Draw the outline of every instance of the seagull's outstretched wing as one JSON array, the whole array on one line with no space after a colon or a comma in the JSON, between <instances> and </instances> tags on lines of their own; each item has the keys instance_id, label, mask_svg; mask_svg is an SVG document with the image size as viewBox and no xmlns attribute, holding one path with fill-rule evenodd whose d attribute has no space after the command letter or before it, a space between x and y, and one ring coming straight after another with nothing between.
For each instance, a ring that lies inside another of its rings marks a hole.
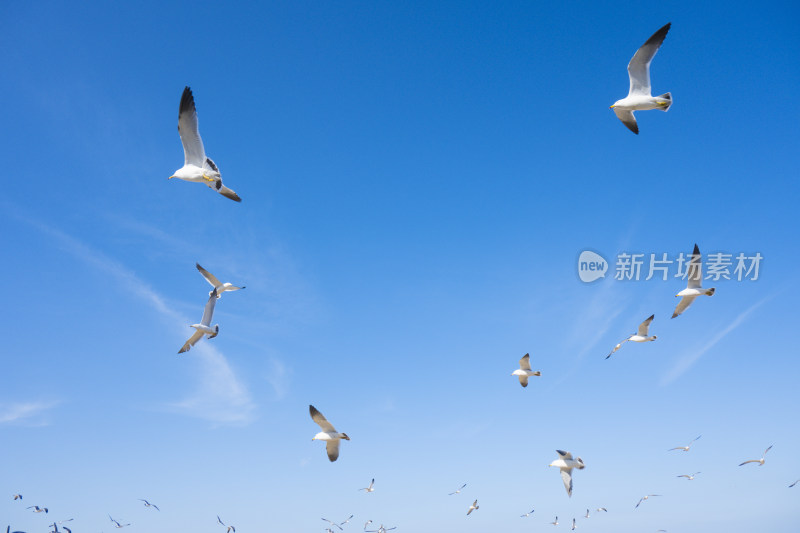
<instances>
[{"instance_id":1,"label":"seagull's outstretched wing","mask_svg":"<svg viewBox=\"0 0 800 533\"><path fill-rule=\"evenodd\" d=\"M215 288L221 286L222 284L216 277L201 266L196 262L196 267L201 274L207 281L210 284Z\"/></svg>"},{"instance_id":2,"label":"seagull's outstretched wing","mask_svg":"<svg viewBox=\"0 0 800 533\"><path fill-rule=\"evenodd\" d=\"M651 95L651 88L649 68L653 58L663 42L670 28L671 22L667 24L654 33L635 53L628 66L628 70L630 81L629 95Z\"/></svg>"},{"instance_id":3,"label":"seagull's outstretched wing","mask_svg":"<svg viewBox=\"0 0 800 533\"><path fill-rule=\"evenodd\" d=\"M217 190L220 194L228 198L237 202L241 202L242 201L236 192L224 185L220 181L216 184L218 185Z\"/></svg>"},{"instance_id":4,"label":"seagull's outstretched wing","mask_svg":"<svg viewBox=\"0 0 800 533\"><path fill-rule=\"evenodd\" d=\"M644 336L644 337L648 336L648 330L651 323L654 319L654 314L653 314L639 325L637 333L640 336Z\"/></svg>"},{"instance_id":5,"label":"seagull's outstretched wing","mask_svg":"<svg viewBox=\"0 0 800 533\"><path fill-rule=\"evenodd\" d=\"M572 454L570 452L561 450L556 450L557 453L561 458L565 460L569 460L573 458Z\"/></svg>"},{"instance_id":6,"label":"seagull's outstretched wing","mask_svg":"<svg viewBox=\"0 0 800 533\"><path fill-rule=\"evenodd\" d=\"M519 364L521 369L524 370L531 370L530 360L530 356L527 353L520 359Z\"/></svg>"},{"instance_id":7,"label":"seagull's outstretched wing","mask_svg":"<svg viewBox=\"0 0 800 533\"><path fill-rule=\"evenodd\" d=\"M561 476L565 486L567 492L569 497L571 497L573 487L571 470L563 469L559 472L561 472Z\"/></svg>"},{"instance_id":8,"label":"seagull's outstretched wing","mask_svg":"<svg viewBox=\"0 0 800 533\"><path fill-rule=\"evenodd\" d=\"M683 296L679 302L671 318L675 318L684 312L693 302L697 297L695 296Z\"/></svg>"},{"instance_id":9,"label":"seagull's outstretched wing","mask_svg":"<svg viewBox=\"0 0 800 533\"><path fill-rule=\"evenodd\" d=\"M529 382L529 380L528 376L518 376L519 380L520 383L522 387L527 387Z\"/></svg>"},{"instance_id":10,"label":"seagull's outstretched wing","mask_svg":"<svg viewBox=\"0 0 800 533\"><path fill-rule=\"evenodd\" d=\"M762 456L762 457L765 456L768 451L770 451L770 450L773 446L774 445L770 445L764 452Z\"/></svg>"},{"instance_id":11,"label":"seagull's outstretched wing","mask_svg":"<svg viewBox=\"0 0 800 533\"><path fill-rule=\"evenodd\" d=\"M617 116L627 128L636 134L640 133L639 132L638 125L634 116L633 111L620 109L621 108L614 107L613 110Z\"/></svg>"},{"instance_id":12,"label":"seagull's outstretched wing","mask_svg":"<svg viewBox=\"0 0 800 533\"><path fill-rule=\"evenodd\" d=\"M752 463L760 463L760 460L749 460L739 464L739 466L741 466L745 464Z\"/></svg>"},{"instance_id":13,"label":"seagull's outstretched wing","mask_svg":"<svg viewBox=\"0 0 800 533\"><path fill-rule=\"evenodd\" d=\"M183 353L188 351L201 339L204 334L200 330L196 330L193 334L184 344L178 353Z\"/></svg>"},{"instance_id":14,"label":"seagull's outstretched wing","mask_svg":"<svg viewBox=\"0 0 800 533\"><path fill-rule=\"evenodd\" d=\"M217 292L215 288L210 296L204 309L203 318L202 316L201 324L205 326L210 326L212 319L215 306L217 298Z\"/></svg>"},{"instance_id":15,"label":"seagull's outstretched wing","mask_svg":"<svg viewBox=\"0 0 800 533\"><path fill-rule=\"evenodd\" d=\"M336 433L335 429L332 425L313 405L309 405L309 410L312 420L319 425L321 429L325 432L332 433Z\"/></svg>"},{"instance_id":16,"label":"seagull's outstretched wing","mask_svg":"<svg viewBox=\"0 0 800 533\"><path fill-rule=\"evenodd\" d=\"M613 353L614 353L621 348L622 344L629 341L629 338L626 338L626 339L617 344L612 350L606 357L606 359L610 358Z\"/></svg>"},{"instance_id":17,"label":"seagull's outstretched wing","mask_svg":"<svg viewBox=\"0 0 800 533\"><path fill-rule=\"evenodd\" d=\"M696 243L695 245L688 268L688 275L687 273L688 282L687 287L697 289L701 288L702 274L702 257Z\"/></svg>"},{"instance_id":18,"label":"seagull's outstretched wing","mask_svg":"<svg viewBox=\"0 0 800 533\"><path fill-rule=\"evenodd\" d=\"M336 461L339 456L340 442L339 438L334 440L328 440L326 443L326 450L329 460L332 462Z\"/></svg>"},{"instance_id":19,"label":"seagull's outstretched wing","mask_svg":"<svg viewBox=\"0 0 800 533\"><path fill-rule=\"evenodd\" d=\"M185 155L185 165L191 164L202 168L205 162L205 153L203 143L199 133L197 115L193 95L191 89L187 86L184 90L181 99L179 109L179 119L178 128Z\"/></svg>"}]
</instances>

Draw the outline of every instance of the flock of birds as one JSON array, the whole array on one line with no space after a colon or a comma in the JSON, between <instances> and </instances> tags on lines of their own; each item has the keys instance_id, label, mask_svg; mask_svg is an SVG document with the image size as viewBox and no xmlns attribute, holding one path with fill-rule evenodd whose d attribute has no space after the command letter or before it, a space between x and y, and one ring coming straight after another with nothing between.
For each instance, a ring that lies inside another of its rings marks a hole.
<instances>
[{"instance_id":1,"label":"flock of birds","mask_svg":"<svg viewBox=\"0 0 800 533\"><path fill-rule=\"evenodd\" d=\"M673 105L670 92L652 97L649 68L651 61L662 44L670 28L669 22L653 34L635 53L628 66L630 84L628 96L609 106L625 126L635 133L640 133L633 112L656 109L666 111ZM191 88L185 87L180 100L178 128L185 155L184 166L169 177L204 184L227 198L242 202L237 193L223 184L219 168L206 154L199 132L196 108ZM227 282L223 283L197 263L196 268L212 287L199 324L190 325L196 330L177 353L187 352L204 337L211 340L219 334L219 325L211 325L216 302L224 292L245 289ZM695 245L687 271L688 286L677 294L681 298L671 318L679 317L700 295L713 296L715 288L702 289L702 263L699 247ZM309 405L310 418L322 429L311 439L325 442L327 456L332 463L339 458L341 440L351 440L346 433L338 432L319 410ZM573 469L583 470L586 466L580 457L574 458L569 451L555 450L559 457L547 466L558 467L568 497L573 493ZM616 345L606 357L607 360L627 342L654 342L657 337L648 333L655 316L651 315L640 324L637 331ZM522 387L528 387L529 378L541 376L541 372L532 370L528 353L519 360L519 368L511 374L517 376ZM322 518L328 525L325 532L332 533L335 526L341 532L354 516L350 516L341 523ZM382 524L375 529L367 529L374 521L368 520L364 525L363 531L370 533L385 533L398 527L386 527ZM70 519L50 523L53 533L59 533L59 525L65 533L73 533L68 527L61 525L74 519ZM764 452L761 458L744 461L738 466L753 463L763 466L771 445ZM217 515L217 523L226 529L225 533L236 533L235 526L227 524ZM110 522L118 529L129 527L131 523L122 523L109 515ZM35 513L49 513L48 507L33 506L25 507ZM639 499L634 509L651 498L662 496L658 494L647 494ZM699 436L686 445L669 449L688 452ZM476 498L466 511L467 516L480 509ZM368 486L359 490L369 494L375 492L375 479ZM140 498L146 508L160 511L159 506ZM676 476L692 481L700 472ZM448 495L458 495L467 487L466 483ZM22 501L22 494L14 494L12 499ZM525 518L535 513L533 509L520 517ZM608 512L605 507L598 507L595 512ZM576 530L577 522L573 517L571 529ZM6 533L25 533L12 530L8 525ZM551 525L559 526L557 515ZM590 510L586 509L585 519L590 517ZM793 488L800 479L788 486Z\"/></svg>"}]
</instances>

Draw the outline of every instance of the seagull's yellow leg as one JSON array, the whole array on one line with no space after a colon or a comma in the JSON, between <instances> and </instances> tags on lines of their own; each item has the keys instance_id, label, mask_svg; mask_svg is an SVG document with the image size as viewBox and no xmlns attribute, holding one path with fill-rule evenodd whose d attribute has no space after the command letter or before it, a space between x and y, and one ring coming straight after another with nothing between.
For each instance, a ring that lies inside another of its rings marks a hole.
<instances>
[{"instance_id":1,"label":"seagull's yellow leg","mask_svg":"<svg viewBox=\"0 0 800 533\"><path fill-rule=\"evenodd\" d=\"M213 182L211 181L215 181L214 179L204 174L203 173L203 178L208 181Z\"/></svg>"}]
</instances>

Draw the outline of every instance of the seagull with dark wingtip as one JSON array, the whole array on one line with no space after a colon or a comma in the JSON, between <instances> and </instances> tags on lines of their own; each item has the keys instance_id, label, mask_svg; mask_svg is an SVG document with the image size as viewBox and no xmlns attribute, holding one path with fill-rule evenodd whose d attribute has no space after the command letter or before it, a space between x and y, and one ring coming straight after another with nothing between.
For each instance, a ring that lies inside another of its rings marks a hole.
<instances>
[{"instance_id":1,"label":"seagull with dark wingtip","mask_svg":"<svg viewBox=\"0 0 800 533\"><path fill-rule=\"evenodd\" d=\"M340 440L350 440L349 436L345 433L338 432L334 427L313 405L309 405L309 411L312 419L322 430L313 437L312 440L319 440L326 441L326 449L329 460L333 462L337 460L339 456Z\"/></svg>"},{"instance_id":2,"label":"seagull with dark wingtip","mask_svg":"<svg viewBox=\"0 0 800 533\"><path fill-rule=\"evenodd\" d=\"M666 112L672 105L672 98L669 92L655 97L651 95L650 68L650 63L663 42L672 24L668 23L650 37L637 51L629 62L628 69L630 82L629 93L627 97L617 101L610 107L626 127L636 134L640 133L633 111L659 109Z\"/></svg>"},{"instance_id":3,"label":"seagull with dark wingtip","mask_svg":"<svg viewBox=\"0 0 800 533\"><path fill-rule=\"evenodd\" d=\"M185 181L203 183L213 190L234 201L241 202L241 198L231 189L223 185L220 172L216 165L210 158L206 156L203 143L199 133L196 107L191 89L187 85L182 94L179 109L179 120L178 129L185 155L185 165L168 178L177 178Z\"/></svg>"}]
</instances>

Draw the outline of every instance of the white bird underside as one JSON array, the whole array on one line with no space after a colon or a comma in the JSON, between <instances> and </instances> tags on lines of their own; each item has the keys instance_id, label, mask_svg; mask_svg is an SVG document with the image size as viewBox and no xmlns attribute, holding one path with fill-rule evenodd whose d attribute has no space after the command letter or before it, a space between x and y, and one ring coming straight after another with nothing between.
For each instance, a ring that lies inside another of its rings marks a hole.
<instances>
[{"instance_id":1,"label":"white bird underside","mask_svg":"<svg viewBox=\"0 0 800 533\"><path fill-rule=\"evenodd\" d=\"M566 490L569 497L571 497L573 488L572 475L573 468L583 469L585 466L581 458L573 459L572 453L560 450L556 450L560 458L550 463L550 466L554 466L558 467Z\"/></svg>"},{"instance_id":2,"label":"white bird underside","mask_svg":"<svg viewBox=\"0 0 800 533\"><path fill-rule=\"evenodd\" d=\"M697 244L695 244L689 264L687 268L687 288L679 292L676 296L680 296L681 298L671 318L674 318L682 314L695 300L698 296L703 295L711 296L715 293L715 288L705 289L701 288L702 278L702 257Z\"/></svg>"},{"instance_id":3,"label":"white bird underside","mask_svg":"<svg viewBox=\"0 0 800 533\"><path fill-rule=\"evenodd\" d=\"M639 134L638 126L633 111L638 110L660 109L667 112L672 103L671 93L667 93L655 97L651 96L650 67L651 62L664 40L672 24L668 23L650 37L637 51L629 62L628 71L630 84L628 96L611 106L618 118L634 133Z\"/></svg>"},{"instance_id":4,"label":"white bird underside","mask_svg":"<svg viewBox=\"0 0 800 533\"><path fill-rule=\"evenodd\" d=\"M514 371L512 374L518 376L520 383L522 387L527 387L528 383L528 378L532 376L541 376L541 371L532 371L530 364L530 358L529 354L525 354L519 361L520 369Z\"/></svg>"},{"instance_id":5,"label":"white bird underside","mask_svg":"<svg viewBox=\"0 0 800 533\"><path fill-rule=\"evenodd\" d=\"M178 128L185 155L185 162L183 167L175 172L170 178L175 177L185 181L205 183L209 187L226 197L241 203L241 198L231 189L223 185L220 172L213 160L206 156L203 143L199 133L197 114L191 89L187 86L183 91L179 107L179 119Z\"/></svg>"},{"instance_id":6,"label":"white bird underside","mask_svg":"<svg viewBox=\"0 0 800 533\"><path fill-rule=\"evenodd\" d=\"M234 291L244 289L245 287L241 287L235 286L228 282L224 283L220 282L216 277L197 263L196 264L196 268L211 286L216 290L217 298L221 298L223 292L228 291ZM208 294L211 295L213 291Z\"/></svg>"},{"instance_id":7,"label":"white bird underside","mask_svg":"<svg viewBox=\"0 0 800 533\"><path fill-rule=\"evenodd\" d=\"M191 325L197 329L193 334L184 344L178 353L183 353L191 349L204 335L208 335L208 338L212 338L216 336L218 332L218 328L211 328L210 324L212 319L217 297L216 290L213 290L208 300L204 309L204 313L200 324Z\"/></svg>"},{"instance_id":8,"label":"white bird underside","mask_svg":"<svg viewBox=\"0 0 800 533\"><path fill-rule=\"evenodd\" d=\"M337 432L333 426L313 405L309 405L309 411L312 419L323 431L319 433L311 440L321 440L326 441L326 451L329 459L332 463L337 460L339 456L340 439L351 440L346 434Z\"/></svg>"},{"instance_id":9,"label":"white bird underside","mask_svg":"<svg viewBox=\"0 0 800 533\"><path fill-rule=\"evenodd\" d=\"M617 350L619 350L624 343L629 341L638 342L644 342L656 340L656 336L649 337L648 334L649 326L654 319L654 315L651 315L640 324L638 328L637 333L630 336L616 345L606 357L606 359L610 358Z\"/></svg>"}]
</instances>

